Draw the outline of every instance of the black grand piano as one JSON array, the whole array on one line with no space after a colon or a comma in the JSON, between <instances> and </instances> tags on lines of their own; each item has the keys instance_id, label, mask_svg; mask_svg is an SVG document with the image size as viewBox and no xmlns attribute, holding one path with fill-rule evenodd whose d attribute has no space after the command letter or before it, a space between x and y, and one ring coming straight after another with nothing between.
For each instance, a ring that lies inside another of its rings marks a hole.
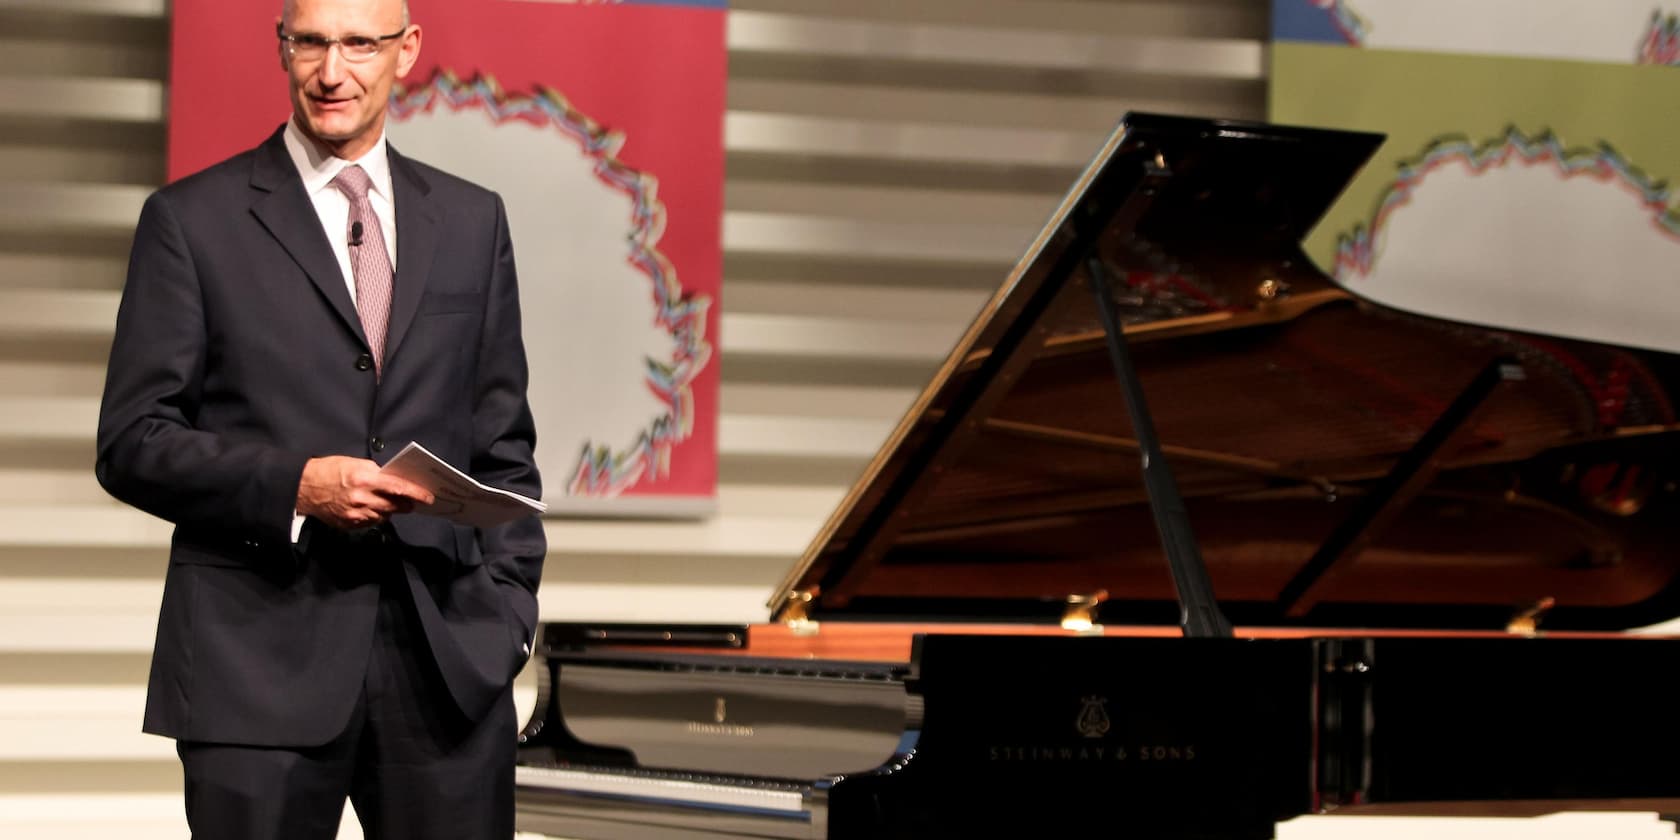
<instances>
[{"instance_id":1,"label":"black grand piano","mask_svg":"<svg viewBox=\"0 0 1680 840\"><path fill-rule=\"evenodd\" d=\"M520 830L567 838L1091 836L1180 840L1273 838L1276 824L1307 813L1534 815L1569 809L1680 812L1680 707L1667 683L1680 675L1680 641L1627 632L1680 615L1679 358L1670 354L1420 317L1379 306L1330 281L1304 255L1299 243L1384 139L1376 135L1130 113L1119 125L773 596L768 622L739 627L549 624L541 629L540 700L520 739L516 816Z\"/></svg>"}]
</instances>

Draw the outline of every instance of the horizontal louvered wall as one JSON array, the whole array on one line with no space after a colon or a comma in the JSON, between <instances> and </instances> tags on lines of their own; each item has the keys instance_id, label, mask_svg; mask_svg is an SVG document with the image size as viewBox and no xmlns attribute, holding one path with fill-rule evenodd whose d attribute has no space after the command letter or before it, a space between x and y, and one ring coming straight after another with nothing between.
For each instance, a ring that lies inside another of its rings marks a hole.
<instances>
[{"instance_id":1,"label":"horizontal louvered wall","mask_svg":"<svg viewBox=\"0 0 1680 840\"><path fill-rule=\"evenodd\" d=\"M1263 117L1266 4L1247 0L1133 2L1084 0L744 0L730 10L729 55L720 515L707 522L553 521L542 607L546 619L761 621L772 585L798 554L1113 123L1128 109L1252 119ZM184 838L172 745L137 731L169 527L109 500L90 474L98 399L131 228L146 194L162 180L168 32L166 0L0 0L0 399L0 801L0 837ZM1671 836L1649 816L1453 825L1482 837ZM1284 838L1415 836L1416 823L1314 820L1284 826Z\"/></svg>"}]
</instances>

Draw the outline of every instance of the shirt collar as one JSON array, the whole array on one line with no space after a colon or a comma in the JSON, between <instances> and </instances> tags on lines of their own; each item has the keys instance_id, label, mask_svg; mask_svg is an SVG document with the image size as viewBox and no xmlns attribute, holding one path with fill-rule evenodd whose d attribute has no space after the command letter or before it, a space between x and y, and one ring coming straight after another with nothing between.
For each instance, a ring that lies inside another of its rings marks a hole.
<instances>
[{"instance_id":1,"label":"shirt collar","mask_svg":"<svg viewBox=\"0 0 1680 840\"><path fill-rule=\"evenodd\" d=\"M331 182L344 167L354 163L360 165L372 180L371 190L389 201L394 201L386 138L383 127L373 148L356 162L326 154L302 132L294 117L287 121L283 139L289 154L304 183L306 193L312 196L323 189L332 189Z\"/></svg>"}]
</instances>

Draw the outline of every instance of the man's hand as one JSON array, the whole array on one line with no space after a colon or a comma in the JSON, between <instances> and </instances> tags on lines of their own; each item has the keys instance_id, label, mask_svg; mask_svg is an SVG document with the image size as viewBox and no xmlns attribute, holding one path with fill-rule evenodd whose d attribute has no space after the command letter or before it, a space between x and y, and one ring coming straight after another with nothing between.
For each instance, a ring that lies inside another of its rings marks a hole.
<instances>
[{"instance_id":1,"label":"man's hand","mask_svg":"<svg viewBox=\"0 0 1680 840\"><path fill-rule=\"evenodd\" d=\"M325 456L310 459L305 466L298 490L297 509L299 513L313 517L341 530L351 530L370 527L385 522L392 514L408 512L416 504L431 504L435 499L430 492L413 482L380 472L378 464L370 460L341 456Z\"/></svg>"}]
</instances>

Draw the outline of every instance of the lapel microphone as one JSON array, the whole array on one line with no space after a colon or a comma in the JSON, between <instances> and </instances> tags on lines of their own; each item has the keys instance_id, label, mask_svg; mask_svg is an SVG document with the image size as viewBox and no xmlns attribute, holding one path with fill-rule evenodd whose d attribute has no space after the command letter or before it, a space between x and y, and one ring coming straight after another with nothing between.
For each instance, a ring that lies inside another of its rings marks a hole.
<instances>
[{"instance_id":1,"label":"lapel microphone","mask_svg":"<svg viewBox=\"0 0 1680 840\"><path fill-rule=\"evenodd\" d=\"M350 237L348 245L353 247L361 245L363 240L363 224L360 220L352 223L350 230Z\"/></svg>"}]
</instances>

